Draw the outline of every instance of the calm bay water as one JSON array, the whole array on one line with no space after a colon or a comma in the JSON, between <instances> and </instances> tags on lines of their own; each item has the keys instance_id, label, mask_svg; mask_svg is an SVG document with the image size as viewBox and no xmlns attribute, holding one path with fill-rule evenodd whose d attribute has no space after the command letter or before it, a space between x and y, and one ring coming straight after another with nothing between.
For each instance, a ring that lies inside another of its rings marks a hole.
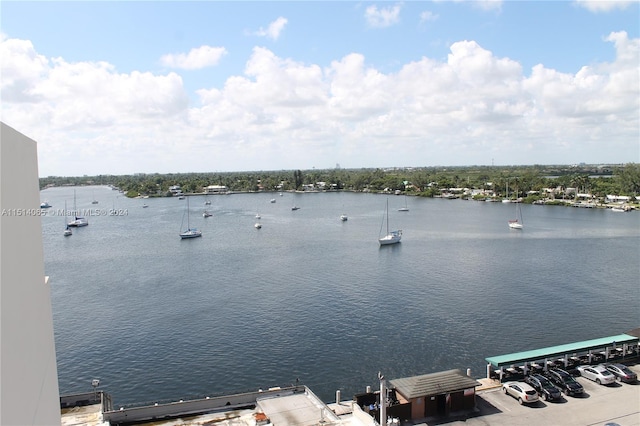
<instances>
[{"instance_id":1,"label":"calm bay water","mask_svg":"<svg viewBox=\"0 0 640 426\"><path fill-rule=\"evenodd\" d=\"M190 197L191 223L203 231L202 239L179 240L186 201L175 198L129 199L105 187L75 187L78 208L96 211L88 227L75 229L72 237L63 237L64 220L55 209L73 208L74 188L51 188L41 192L41 198L54 206L42 220L46 275L50 276L60 391L64 394L91 390L91 379L100 378L101 388L112 394L116 406L240 392L293 383L298 378L324 400L331 401L339 388L346 398L370 385L376 387L378 370L391 379L455 368L471 368L475 377L485 376L485 357L618 334L640 325L640 214L591 209L523 205L524 231L509 230L507 222L516 212L512 204L407 197L409 212L396 211L405 204L405 197L354 193L275 194L271 193L210 196L212 217L203 218L205 196ZM390 206L391 227L404 229L402 244L379 248L377 241L387 198ZM122 210L123 216L105 215L110 209ZM259 212L263 229L253 228ZM338 219L343 212L350 217L345 223Z\"/></svg>"}]
</instances>

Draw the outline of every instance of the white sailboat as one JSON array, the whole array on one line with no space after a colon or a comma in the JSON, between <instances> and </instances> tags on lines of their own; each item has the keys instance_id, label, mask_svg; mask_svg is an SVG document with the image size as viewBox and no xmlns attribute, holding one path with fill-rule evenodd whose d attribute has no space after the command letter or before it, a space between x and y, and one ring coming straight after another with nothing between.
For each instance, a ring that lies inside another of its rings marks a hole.
<instances>
[{"instance_id":1,"label":"white sailboat","mask_svg":"<svg viewBox=\"0 0 640 426\"><path fill-rule=\"evenodd\" d=\"M523 225L519 208L519 202L517 205L518 212L517 213L517 218L508 221L509 228L514 229L523 229Z\"/></svg>"},{"instance_id":2,"label":"white sailboat","mask_svg":"<svg viewBox=\"0 0 640 426\"><path fill-rule=\"evenodd\" d=\"M506 184L506 193L505 198L502 199L502 203L509 203L512 201L509 198L508 182L508 178Z\"/></svg>"},{"instance_id":3,"label":"white sailboat","mask_svg":"<svg viewBox=\"0 0 640 426\"><path fill-rule=\"evenodd\" d=\"M88 221L85 217L79 216L78 215L76 204L76 193L74 189L74 220L70 221L68 224L69 227L79 227L88 226Z\"/></svg>"},{"instance_id":4,"label":"white sailboat","mask_svg":"<svg viewBox=\"0 0 640 426\"><path fill-rule=\"evenodd\" d=\"M202 236L202 232L195 228L191 228L190 225L189 218L190 214L189 209L189 198L187 198L186 212L187 220L187 229L181 232L180 235L181 239L187 239L200 237ZM183 218L184 220L184 215Z\"/></svg>"},{"instance_id":5,"label":"white sailboat","mask_svg":"<svg viewBox=\"0 0 640 426\"><path fill-rule=\"evenodd\" d=\"M515 229L519 230L523 229L523 223L522 214L521 210L520 203L517 197L517 189L516 192L516 214L515 219L509 220L508 223L510 229Z\"/></svg>"},{"instance_id":6,"label":"white sailboat","mask_svg":"<svg viewBox=\"0 0 640 426\"><path fill-rule=\"evenodd\" d=\"M408 212L409 210L407 203L407 199L406 195L404 196L405 200L405 206L398 209L398 211L403 212Z\"/></svg>"},{"instance_id":7,"label":"white sailboat","mask_svg":"<svg viewBox=\"0 0 640 426\"><path fill-rule=\"evenodd\" d=\"M386 220L386 235L378 239L380 245L389 245L399 243L401 239L402 235L402 230L398 230L390 231L389 228L388 200L388 199L387 200L386 207L386 211L384 216Z\"/></svg>"}]
</instances>

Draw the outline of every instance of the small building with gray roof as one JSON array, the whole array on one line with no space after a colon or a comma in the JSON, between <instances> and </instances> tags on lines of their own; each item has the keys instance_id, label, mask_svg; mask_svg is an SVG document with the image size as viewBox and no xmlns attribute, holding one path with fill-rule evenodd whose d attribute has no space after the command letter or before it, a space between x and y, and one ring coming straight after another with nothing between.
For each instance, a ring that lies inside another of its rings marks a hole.
<instances>
[{"instance_id":1,"label":"small building with gray roof","mask_svg":"<svg viewBox=\"0 0 640 426\"><path fill-rule=\"evenodd\" d=\"M437 416L446 416L452 413L475 409L475 388L481 385L478 381L466 375L457 369L450 370L417 376L390 380L390 387L394 389L400 403L411 403L411 420Z\"/></svg>"}]
</instances>

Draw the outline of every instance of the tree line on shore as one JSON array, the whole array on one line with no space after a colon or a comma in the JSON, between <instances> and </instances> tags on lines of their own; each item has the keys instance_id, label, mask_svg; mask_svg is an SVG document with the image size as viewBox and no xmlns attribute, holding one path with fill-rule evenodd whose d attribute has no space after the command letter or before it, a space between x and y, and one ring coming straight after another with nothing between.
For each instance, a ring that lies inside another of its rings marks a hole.
<instances>
[{"instance_id":1,"label":"tree line on shore","mask_svg":"<svg viewBox=\"0 0 640 426\"><path fill-rule=\"evenodd\" d=\"M52 186L110 185L122 190L128 197L145 196L172 196L171 186L179 185L184 193L201 193L208 185L221 185L233 192L279 191L302 190L305 185L317 187L320 182L324 190L381 192L390 191L429 197L437 196L452 188L480 189L493 192L499 196L505 196L508 187L510 194L517 190L520 195L542 193L547 188L558 188L562 191L572 188L574 194L582 193L601 198L611 195L635 196L640 193L640 163L628 163L614 166L481 166L350 169L328 169L203 173L187 173L115 175L105 175L74 177L53 176L40 178L40 189Z\"/></svg>"}]
</instances>

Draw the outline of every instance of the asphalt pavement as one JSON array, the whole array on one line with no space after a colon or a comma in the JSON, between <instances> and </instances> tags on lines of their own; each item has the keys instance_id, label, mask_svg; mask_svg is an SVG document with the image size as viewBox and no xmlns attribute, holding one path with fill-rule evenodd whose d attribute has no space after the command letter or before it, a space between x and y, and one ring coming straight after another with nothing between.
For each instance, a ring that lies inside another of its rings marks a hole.
<instances>
[{"instance_id":1,"label":"asphalt pavement","mask_svg":"<svg viewBox=\"0 0 640 426\"><path fill-rule=\"evenodd\" d=\"M610 385L600 385L583 377L575 378L583 385L585 392L583 396L577 397L563 395L561 401L553 402L539 401L530 405L519 405L518 401L511 396L504 394L500 387L477 392L477 412L463 419L446 422L446 424L456 426L460 425L471 426L487 425L494 426L530 426L534 425L553 426L640 426L640 381L633 384L617 382ZM634 365L629 367L640 376L640 365ZM431 422L427 422L428 425L445 423Z\"/></svg>"}]
</instances>

